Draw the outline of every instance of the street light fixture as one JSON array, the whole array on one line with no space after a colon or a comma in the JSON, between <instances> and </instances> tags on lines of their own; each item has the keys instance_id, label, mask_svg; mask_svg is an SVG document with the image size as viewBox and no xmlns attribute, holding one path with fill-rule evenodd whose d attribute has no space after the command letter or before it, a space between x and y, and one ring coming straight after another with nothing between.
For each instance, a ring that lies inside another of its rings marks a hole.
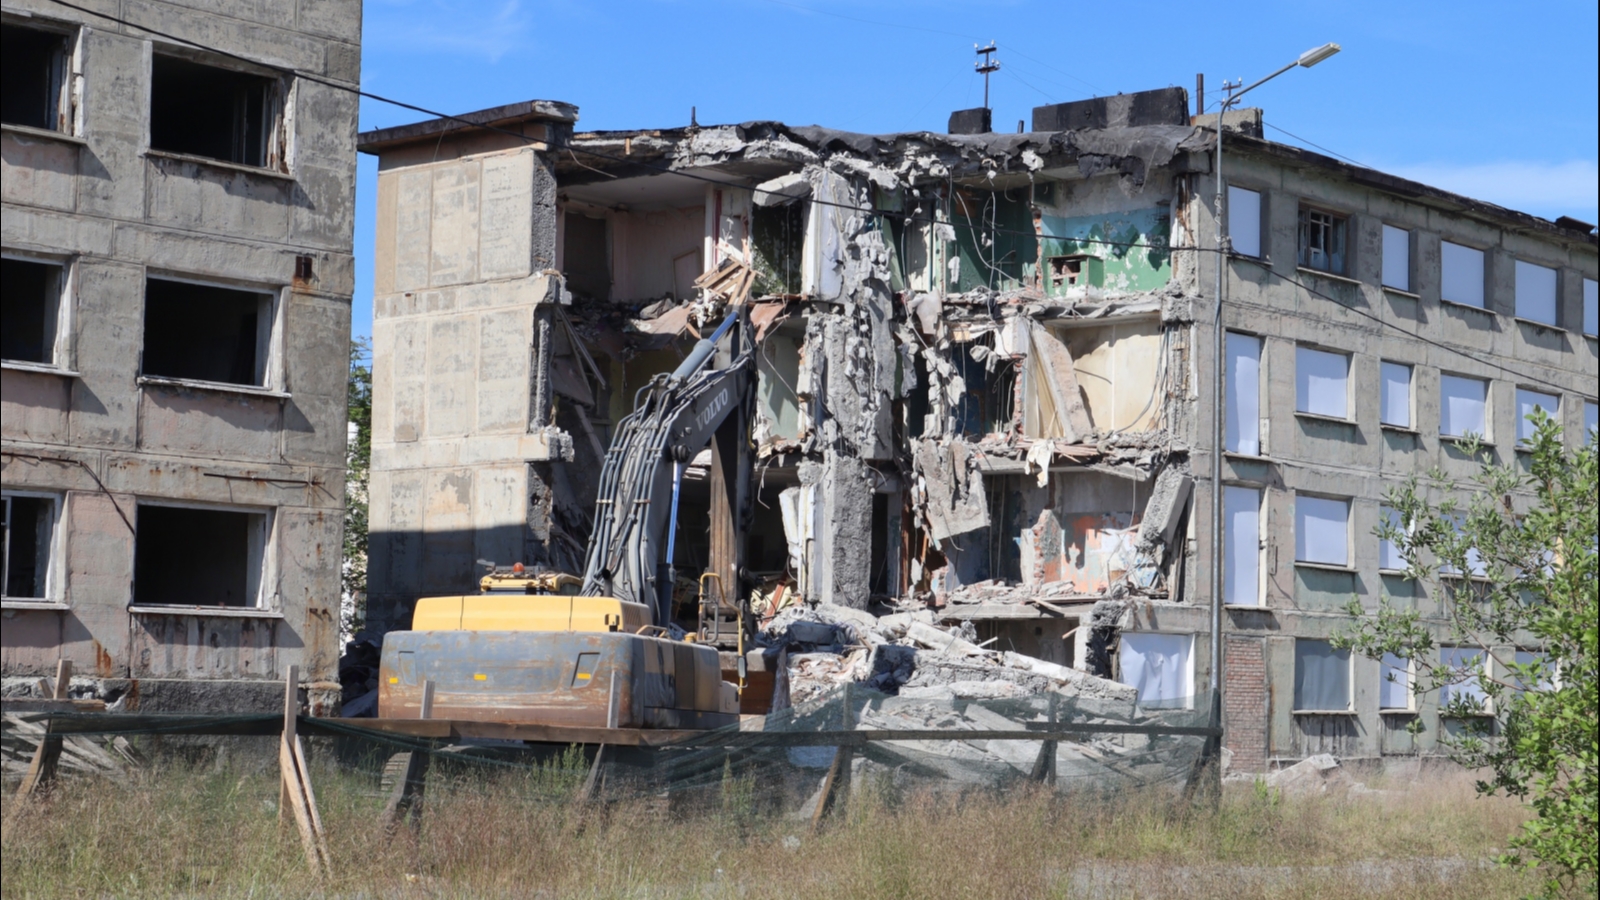
<instances>
[{"instance_id":1,"label":"street light fixture","mask_svg":"<svg viewBox=\"0 0 1600 900\"><path fill-rule=\"evenodd\" d=\"M1210 543L1212 601L1211 606L1211 660L1209 685L1211 693L1211 727L1221 729L1222 597L1224 582L1222 561L1223 521L1221 486L1221 474L1225 419L1223 407L1224 336L1221 319L1223 302L1224 272L1231 247L1226 228L1225 187L1222 171L1222 140L1225 115L1243 95L1295 67L1309 68L1340 52L1341 45L1330 42L1306 51L1293 61L1242 89L1242 79L1232 84L1223 81L1228 97L1221 103L1216 120L1215 208L1218 257L1216 261L1214 332L1213 411L1213 445L1211 457L1211 480L1212 523ZM1207 739L1220 742L1220 736Z\"/></svg>"}]
</instances>

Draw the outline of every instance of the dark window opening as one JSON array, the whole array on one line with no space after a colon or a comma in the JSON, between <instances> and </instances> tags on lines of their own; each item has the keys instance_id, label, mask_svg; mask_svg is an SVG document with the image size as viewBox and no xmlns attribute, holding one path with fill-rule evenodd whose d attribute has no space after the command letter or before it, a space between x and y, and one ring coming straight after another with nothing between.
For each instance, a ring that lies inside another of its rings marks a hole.
<instances>
[{"instance_id":1,"label":"dark window opening","mask_svg":"<svg viewBox=\"0 0 1600 900\"><path fill-rule=\"evenodd\" d=\"M608 300L612 283L606 220L569 211L564 218L564 239L563 260L568 287L575 295L601 301Z\"/></svg>"},{"instance_id":2,"label":"dark window opening","mask_svg":"<svg viewBox=\"0 0 1600 900\"><path fill-rule=\"evenodd\" d=\"M17 259L3 259L0 265L0 319L0 356L7 360L48 364L53 362L60 294L62 266Z\"/></svg>"},{"instance_id":3,"label":"dark window opening","mask_svg":"<svg viewBox=\"0 0 1600 900\"><path fill-rule=\"evenodd\" d=\"M1104 261L1096 257L1087 255L1051 256L1047 261L1049 272L1049 291L1054 294L1079 285L1090 285L1101 286Z\"/></svg>"},{"instance_id":4,"label":"dark window opening","mask_svg":"<svg viewBox=\"0 0 1600 900\"><path fill-rule=\"evenodd\" d=\"M256 607L267 516L257 513L140 505L137 512L138 532L135 540L134 605L168 605Z\"/></svg>"},{"instance_id":5,"label":"dark window opening","mask_svg":"<svg viewBox=\"0 0 1600 900\"><path fill-rule=\"evenodd\" d=\"M268 166L268 145L275 121L273 79L157 54L152 61L150 140L152 149L188 154L253 166Z\"/></svg>"},{"instance_id":6,"label":"dark window opening","mask_svg":"<svg viewBox=\"0 0 1600 900\"><path fill-rule=\"evenodd\" d=\"M1299 238L1298 265L1335 274L1343 274L1345 270L1345 243L1346 219L1320 210L1301 209L1299 215Z\"/></svg>"},{"instance_id":7,"label":"dark window opening","mask_svg":"<svg viewBox=\"0 0 1600 900\"><path fill-rule=\"evenodd\" d=\"M0 86L0 121L9 124L63 131L67 130L61 102L68 58L66 35L7 24L0 31L4 55L0 59Z\"/></svg>"},{"instance_id":8,"label":"dark window opening","mask_svg":"<svg viewBox=\"0 0 1600 900\"><path fill-rule=\"evenodd\" d=\"M4 537L0 542L4 548L4 595L9 598L30 599L47 599L47 583L54 518L55 500L47 497L4 496Z\"/></svg>"},{"instance_id":9,"label":"dark window opening","mask_svg":"<svg viewBox=\"0 0 1600 900\"><path fill-rule=\"evenodd\" d=\"M271 322L272 305L270 294L164 280L147 279L142 374L237 384L263 385Z\"/></svg>"}]
</instances>

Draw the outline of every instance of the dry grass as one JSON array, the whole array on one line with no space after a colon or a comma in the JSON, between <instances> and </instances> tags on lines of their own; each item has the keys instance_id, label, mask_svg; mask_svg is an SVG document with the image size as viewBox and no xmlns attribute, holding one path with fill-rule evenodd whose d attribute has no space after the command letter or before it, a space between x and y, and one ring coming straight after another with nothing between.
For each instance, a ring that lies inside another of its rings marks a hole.
<instances>
[{"instance_id":1,"label":"dry grass","mask_svg":"<svg viewBox=\"0 0 1600 900\"><path fill-rule=\"evenodd\" d=\"M846 811L815 836L799 820L756 816L741 799L699 812L669 814L663 804L644 801L584 810L569 802L573 770L480 775L433 782L420 836L406 831L386 843L375 819L382 802L369 775L322 767L314 776L336 868L333 883L321 886L308 875L293 830L279 832L274 774L167 769L129 783L70 781L8 830L2 852L5 897L200 896L494 897L923 898L1321 897L1500 898L1532 891L1532 880L1485 864L1526 814L1515 801L1476 799L1466 778L1440 780L1377 796L1282 799L1247 785L1230 786L1216 810L1178 807L1165 797L1060 797L1028 792L999 797L883 796L861 789Z\"/></svg>"}]
</instances>

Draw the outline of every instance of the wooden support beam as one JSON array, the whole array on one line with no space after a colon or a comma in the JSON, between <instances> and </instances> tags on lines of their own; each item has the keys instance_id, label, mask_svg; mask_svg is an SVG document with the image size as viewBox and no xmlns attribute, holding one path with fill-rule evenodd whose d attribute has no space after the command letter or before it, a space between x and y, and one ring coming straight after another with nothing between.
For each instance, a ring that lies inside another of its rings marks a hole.
<instances>
[{"instance_id":1,"label":"wooden support beam","mask_svg":"<svg viewBox=\"0 0 1600 900\"><path fill-rule=\"evenodd\" d=\"M292 813L309 865L319 877L326 878L330 873L327 847L310 782L303 749L297 731L299 708L299 666L290 665L286 675L283 727L279 745L280 785L280 824L285 820L286 810Z\"/></svg>"},{"instance_id":2,"label":"wooden support beam","mask_svg":"<svg viewBox=\"0 0 1600 900\"><path fill-rule=\"evenodd\" d=\"M844 790L848 792L855 747L850 745L836 747L835 755L821 788L817 804L812 817L811 830L816 832L834 804L836 795L844 784ZM843 694L841 710L841 731L849 731L854 725L850 683L843 685Z\"/></svg>"},{"instance_id":3,"label":"wooden support beam","mask_svg":"<svg viewBox=\"0 0 1600 900\"><path fill-rule=\"evenodd\" d=\"M56 732L53 719L46 722L46 728L15 797L15 815L20 815L24 803L44 796L54 784L64 739ZM52 690L53 700L63 703L68 700L72 666L71 660L61 659L58 663L56 680Z\"/></svg>"},{"instance_id":4,"label":"wooden support beam","mask_svg":"<svg viewBox=\"0 0 1600 900\"><path fill-rule=\"evenodd\" d=\"M419 828L421 809L425 794L426 781L431 762L431 754L422 750L396 755L404 758L403 772L394 784L381 816L386 836L392 836L402 821L409 821L413 828ZM427 679L423 685L419 716L422 720L430 718L435 694L435 682Z\"/></svg>"}]
</instances>

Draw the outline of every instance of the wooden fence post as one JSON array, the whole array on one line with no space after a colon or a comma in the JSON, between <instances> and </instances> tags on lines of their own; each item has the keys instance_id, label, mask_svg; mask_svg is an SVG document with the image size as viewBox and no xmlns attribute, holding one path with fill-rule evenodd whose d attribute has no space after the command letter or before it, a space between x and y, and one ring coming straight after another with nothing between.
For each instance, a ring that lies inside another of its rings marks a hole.
<instances>
[{"instance_id":1,"label":"wooden fence post","mask_svg":"<svg viewBox=\"0 0 1600 900\"><path fill-rule=\"evenodd\" d=\"M324 835L310 782L303 750L297 732L299 675L298 666L290 665L286 678L283 725L279 748L280 780L280 822L284 820L285 805L292 812L310 867L321 877L328 877L330 863Z\"/></svg>"},{"instance_id":2,"label":"wooden fence post","mask_svg":"<svg viewBox=\"0 0 1600 900\"><path fill-rule=\"evenodd\" d=\"M47 720L45 732L14 799L19 803L47 793L56 779L58 763L62 751L63 737L54 734L54 720ZM69 689L72 667L71 660L61 659L58 663L56 679L52 693L55 700L69 700Z\"/></svg>"}]
</instances>

